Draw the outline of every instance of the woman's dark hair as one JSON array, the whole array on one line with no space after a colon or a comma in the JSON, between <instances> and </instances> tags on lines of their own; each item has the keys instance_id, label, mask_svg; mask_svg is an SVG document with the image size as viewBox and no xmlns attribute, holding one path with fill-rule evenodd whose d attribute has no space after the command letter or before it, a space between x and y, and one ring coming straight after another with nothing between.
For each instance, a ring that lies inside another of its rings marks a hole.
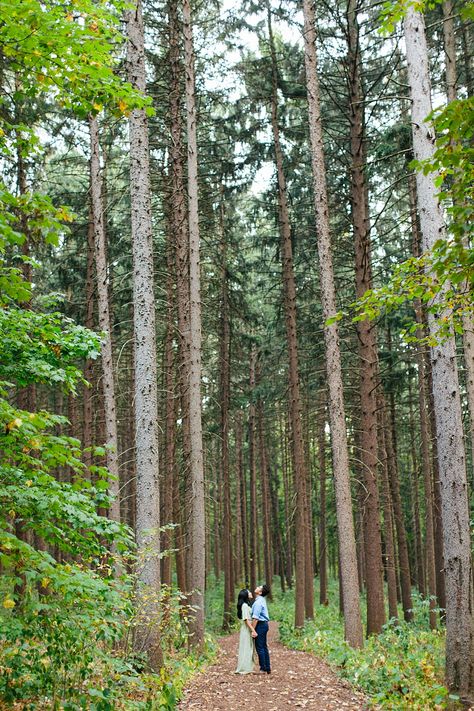
<instances>
[{"instance_id":1,"label":"woman's dark hair","mask_svg":"<svg viewBox=\"0 0 474 711\"><path fill-rule=\"evenodd\" d=\"M266 584L265 583L262 587L262 591L261 595L264 597L270 594L271 590L269 586Z\"/></svg>"},{"instance_id":2,"label":"woman's dark hair","mask_svg":"<svg viewBox=\"0 0 474 711\"><path fill-rule=\"evenodd\" d=\"M249 589L242 589L239 593L238 597L237 606L237 615L239 619L242 619L242 605L246 602L249 606L250 604L249 593Z\"/></svg>"}]
</instances>

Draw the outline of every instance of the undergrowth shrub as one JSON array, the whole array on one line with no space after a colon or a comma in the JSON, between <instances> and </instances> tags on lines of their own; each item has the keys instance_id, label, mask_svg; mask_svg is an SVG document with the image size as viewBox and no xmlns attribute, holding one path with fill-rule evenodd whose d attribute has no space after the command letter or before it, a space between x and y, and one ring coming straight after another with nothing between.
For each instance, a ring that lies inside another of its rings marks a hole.
<instances>
[{"instance_id":1,"label":"undergrowth shrub","mask_svg":"<svg viewBox=\"0 0 474 711\"><path fill-rule=\"evenodd\" d=\"M343 620L339 613L337 589L335 583L330 593L330 605L315 607L315 619L307 622L302 630L294 630L294 596L291 590L285 596L277 595L271 613L279 621L280 639L288 647L313 653L323 658L335 667L336 672L366 694L370 703L385 709L422 711L429 709L442 709L456 701L456 697L450 695L443 683L444 663L444 630L433 631L429 629L427 603L415 595L414 622L410 623L391 621L385 625L381 634L366 639L362 650L352 649L344 640L344 629Z\"/></svg>"}]
</instances>

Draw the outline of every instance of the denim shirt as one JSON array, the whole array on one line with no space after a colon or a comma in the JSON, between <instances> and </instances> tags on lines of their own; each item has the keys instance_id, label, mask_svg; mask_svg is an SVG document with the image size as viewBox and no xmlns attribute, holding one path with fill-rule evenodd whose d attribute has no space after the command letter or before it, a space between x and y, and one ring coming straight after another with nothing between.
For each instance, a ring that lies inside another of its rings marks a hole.
<instances>
[{"instance_id":1,"label":"denim shirt","mask_svg":"<svg viewBox=\"0 0 474 711\"><path fill-rule=\"evenodd\" d=\"M265 597L259 595L253 604L252 609L252 618L261 621L269 622L269 617L267 605Z\"/></svg>"}]
</instances>

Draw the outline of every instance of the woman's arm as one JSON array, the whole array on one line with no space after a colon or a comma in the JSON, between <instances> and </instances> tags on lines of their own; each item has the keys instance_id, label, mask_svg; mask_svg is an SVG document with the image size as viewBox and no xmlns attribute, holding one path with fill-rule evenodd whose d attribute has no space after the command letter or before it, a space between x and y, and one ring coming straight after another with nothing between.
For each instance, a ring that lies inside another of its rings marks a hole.
<instances>
[{"instance_id":1,"label":"woman's arm","mask_svg":"<svg viewBox=\"0 0 474 711\"><path fill-rule=\"evenodd\" d=\"M257 634L254 628L250 619L246 619L246 623L248 627L252 633L252 636L257 636Z\"/></svg>"}]
</instances>

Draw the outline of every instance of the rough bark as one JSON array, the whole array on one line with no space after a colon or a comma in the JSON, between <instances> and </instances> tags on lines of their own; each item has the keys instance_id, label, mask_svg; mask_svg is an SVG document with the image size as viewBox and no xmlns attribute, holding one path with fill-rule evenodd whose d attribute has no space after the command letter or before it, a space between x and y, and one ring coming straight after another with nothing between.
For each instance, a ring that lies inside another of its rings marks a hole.
<instances>
[{"instance_id":1,"label":"rough bark","mask_svg":"<svg viewBox=\"0 0 474 711\"><path fill-rule=\"evenodd\" d=\"M250 587L253 592L257 583L257 553L258 531L257 513L256 462L256 410L254 400L256 359L256 350L253 345L250 355L249 383L250 395L249 420L249 458L250 480L250 529L249 533L250 537L249 543L250 555Z\"/></svg>"},{"instance_id":2,"label":"rough bark","mask_svg":"<svg viewBox=\"0 0 474 711\"><path fill-rule=\"evenodd\" d=\"M233 552L232 535L231 492L229 450L229 416L230 394L230 325L226 236L224 224L224 196L221 190L219 210L219 229L221 241L221 284L220 317L219 370L220 437L220 464L223 486L223 503L222 538L224 578L224 597L223 630L228 631L231 627L234 615L233 611L234 593L234 579L232 567Z\"/></svg>"},{"instance_id":3,"label":"rough bark","mask_svg":"<svg viewBox=\"0 0 474 711\"><path fill-rule=\"evenodd\" d=\"M272 524L271 535L274 542L274 560L278 560L278 566L276 571L280 578L280 585L282 593L286 592L285 573L286 569L285 552L283 544L282 533L280 522L280 515L278 493L278 472L275 463L275 453L273 453L272 463L269 468L269 487L271 507L271 514Z\"/></svg>"},{"instance_id":4,"label":"rough bark","mask_svg":"<svg viewBox=\"0 0 474 711\"><path fill-rule=\"evenodd\" d=\"M193 32L190 0L183 0L183 25L187 138L188 176L187 184L188 198L189 250L190 342L189 401L190 449L190 489L191 493L189 537L190 561L189 569L191 594L190 600L194 610L189 627L192 634L191 642L193 646L201 647L204 641L205 541L205 494L201 410L201 299L200 276L200 239L198 209L198 178L197 127Z\"/></svg>"},{"instance_id":5,"label":"rough bark","mask_svg":"<svg viewBox=\"0 0 474 711\"><path fill-rule=\"evenodd\" d=\"M314 198L320 271L320 283L323 312L328 388L329 415L331 428L334 478L339 540L345 542L340 551L341 588L344 601L345 637L351 646L360 647L363 643L363 634L360 611L356 549L351 494L348 450L338 329L337 322L326 323L337 314L332 256L322 130L317 65L316 39L314 5L311 0L303 0L305 57Z\"/></svg>"},{"instance_id":6,"label":"rough bark","mask_svg":"<svg viewBox=\"0 0 474 711\"><path fill-rule=\"evenodd\" d=\"M464 84L468 96L472 96L474 93L474 83L472 71L472 55L471 51L472 47L472 35L470 31L472 24L469 19L461 16L460 22L462 49L464 77Z\"/></svg>"},{"instance_id":7,"label":"rough bark","mask_svg":"<svg viewBox=\"0 0 474 711\"><path fill-rule=\"evenodd\" d=\"M425 544L424 548L425 556L427 590L430 608L429 617L431 630L436 628L436 587L434 528L432 454L430 450L430 439L429 400L427 392L426 357L421 340L424 335L424 322L421 301L417 298L414 303L415 309L415 316L418 326L416 334L418 341L416 345L416 360L418 368L418 395L420 422L421 454L425 503ZM417 215L416 184L414 175L410 175L408 179L412 236L412 247L414 256L419 256L421 237Z\"/></svg>"},{"instance_id":8,"label":"rough bark","mask_svg":"<svg viewBox=\"0 0 474 711\"><path fill-rule=\"evenodd\" d=\"M88 384L83 387L83 424L82 439L84 450L84 463L88 468L92 463L92 455L90 450L93 440L93 414L92 405L94 385L93 386L94 372L94 362L90 359L86 361L84 368L84 377ZM85 308L84 315L84 325L91 330L94 330L94 298L95 294L94 273L94 234L91 205L89 207L89 216L87 233L86 260Z\"/></svg>"},{"instance_id":9,"label":"rough bark","mask_svg":"<svg viewBox=\"0 0 474 711\"><path fill-rule=\"evenodd\" d=\"M91 115L89 119L90 147L91 152L90 165L90 187L97 287L98 323L100 331L105 334L102 342L101 355L102 376L101 380L104 405L106 443L107 447L106 456L107 467L112 477L108 490L113 500L109 509L109 516L112 520L120 521L120 495L117 420L111 329L109 306L108 275L106 252L106 238L102 197L103 191L100 161L100 153L99 132L97 118Z\"/></svg>"},{"instance_id":10,"label":"rough bark","mask_svg":"<svg viewBox=\"0 0 474 711\"><path fill-rule=\"evenodd\" d=\"M328 601L327 550L326 517L326 436L325 430L326 422L325 412L326 406L325 392L320 404L321 410L318 416L318 452L319 474L320 487L319 496L319 566L318 564L320 585L319 600L321 605L327 605Z\"/></svg>"},{"instance_id":11,"label":"rough bark","mask_svg":"<svg viewBox=\"0 0 474 711\"><path fill-rule=\"evenodd\" d=\"M446 681L449 689L468 699L474 694L474 628L473 619L474 603L473 578L466 469L459 384L456 361L455 339L451 337L432 347L431 353L441 495L446 585ZM412 122L414 154L417 161L432 158L434 150L433 126L425 119L431 112L431 91L427 49L423 17L414 7L407 6L404 25L408 65L408 73L412 102ZM436 196L435 175L421 172L417 172L417 191L423 249L430 250L437 240L445 236L442 210ZM428 320L429 332L432 337L437 338L437 317L429 312ZM440 302L445 294L441 293L436 299ZM450 317L447 308L442 315Z\"/></svg>"},{"instance_id":12,"label":"rough bark","mask_svg":"<svg viewBox=\"0 0 474 711\"><path fill-rule=\"evenodd\" d=\"M398 619L397 594L397 584L395 564L395 550L393 524L393 510L389 479L388 455L385 434L386 434L383 413L383 405L381 395L379 391L379 415L380 423L379 452L382 486L382 507L384 519L385 563L385 571L387 582L389 613L389 619Z\"/></svg>"},{"instance_id":13,"label":"rough bark","mask_svg":"<svg viewBox=\"0 0 474 711\"><path fill-rule=\"evenodd\" d=\"M175 541L177 550L175 555L178 587L184 593L189 589L186 571L186 558L187 550L186 533L189 511L189 498L186 494L190 469L189 387L190 351L189 297L189 259L187 213L184 180L184 163L183 130L181 113L182 99L183 68L181 54L182 29L179 18L177 0L171 0L168 4L168 24L170 80L169 89L170 141L169 152L171 193L170 208L170 222L174 239L175 255L178 356L178 372L180 407L183 468L181 473L175 472L174 497L174 521L180 525L175 530Z\"/></svg>"},{"instance_id":14,"label":"rough bark","mask_svg":"<svg viewBox=\"0 0 474 711\"><path fill-rule=\"evenodd\" d=\"M271 507L269 485L269 465L265 441L265 435L263 405L260 399L257 406L257 420L259 451L260 479L262 510L262 520L263 542L265 581L271 587L273 576L272 553L275 544L271 536Z\"/></svg>"},{"instance_id":15,"label":"rough bark","mask_svg":"<svg viewBox=\"0 0 474 711\"><path fill-rule=\"evenodd\" d=\"M465 367L466 387L467 399L469 411L470 425L469 429L471 450L471 465L474 479L474 317L467 314L463 316L463 342Z\"/></svg>"},{"instance_id":16,"label":"rough bark","mask_svg":"<svg viewBox=\"0 0 474 711\"><path fill-rule=\"evenodd\" d=\"M416 439L415 411L413 405L412 381L409 379L409 411L410 433L410 450L412 471L411 482L412 514L414 546L413 544L414 564L413 571L417 571L414 577L414 582L423 598L426 594L425 570L420 520L419 478L420 465L417 452Z\"/></svg>"},{"instance_id":17,"label":"rough bark","mask_svg":"<svg viewBox=\"0 0 474 711\"><path fill-rule=\"evenodd\" d=\"M312 570L306 571L306 552L309 545L309 532L307 528L307 508L306 485L307 476L302 427L302 406L298 357L298 345L296 292L292 247L291 230L287 197L286 178L285 178L278 120L278 75L276 54L271 23L271 14L268 8L268 27L272 65L271 119L278 184L278 209L285 317L287 349L288 353L288 376L289 398L292 444L291 448L296 489L296 523L295 600L295 627L303 627L305 617L313 618L313 594L307 595L307 578L311 577Z\"/></svg>"},{"instance_id":18,"label":"rough bark","mask_svg":"<svg viewBox=\"0 0 474 711\"><path fill-rule=\"evenodd\" d=\"M364 542L366 558L367 614L367 634L379 633L385 620L380 519L380 505L377 478L377 379L378 375L376 329L375 323L367 318L357 323L360 364L360 456L366 493L364 499ZM348 73L351 167L351 206L355 248L355 268L356 298L361 298L372 285L370 229L367 180L365 172L366 152L364 101L361 72L361 62L356 0L349 0L347 8Z\"/></svg>"},{"instance_id":19,"label":"rough bark","mask_svg":"<svg viewBox=\"0 0 474 711\"><path fill-rule=\"evenodd\" d=\"M173 497L179 497L179 491L174 490L176 459L176 406L177 400L175 390L175 357L174 340L175 326L174 259L171 228L169 223L167 234L167 244L166 248L167 262L166 291L167 296L166 317L166 329L164 349L164 388L165 392L164 433L164 463L162 479L161 510L161 525L165 526L174 522L173 511ZM172 585L172 557L170 552L162 560L162 583L168 586ZM173 532L170 528L162 532L161 551L168 551L172 550Z\"/></svg>"},{"instance_id":20,"label":"rough bark","mask_svg":"<svg viewBox=\"0 0 474 711\"><path fill-rule=\"evenodd\" d=\"M384 396L382 396L382 414L384 422L384 427L387 456L389 481L393 508L397 540L401 597L405 621L411 621L413 617L411 590L411 581L409 560L407 539L401 499L396 440L395 417L393 393L389 395L390 407L386 404Z\"/></svg>"},{"instance_id":21,"label":"rough bark","mask_svg":"<svg viewBox=\"0 0 474 711\"><path fill-rule=\"evenodd\" d=\"M456 51L455 40L454 17L454 8L452 0L444 0L442 4L443 16L443 33L445 61L445 79L448 103L456 99L457 74L456 67Z\"/></svg>"},{"instance_id":22,"label":"rough bark","mask_svg":"<svg viewBox=\"0 0 474 711\"><path fill-rule=\"evenodd\" d=\"M445 570L443 547L443 532L442 511L440 486L439 462L437 440L437 430L433 392L432 366L430 358L426 357L425 367L427 374L427 389L429 404L429 423L432 453L433 527L435 558L436 595L438 608L440 608L440 618L445 621L446 599Z\"/></svg>"},{"instance_id":23,"label":"rough bark","mask_svg":"<svg viewBox=\"0 0 474 711\"><path fill-rule=\"evenodd\" d=\"M287 449L287 440L283 418L280 412L279 423L279 437L282 467L282 472L284 495L284 511L286 528L285 547L285 574L287 585L291 590L293 583L293 509L290 498L290 491L292 491L288 462Z\"/></svg>"},{"instance_id":24,"label":"rough bark","mask_svg":"<svg viewBox=\"0 0 474 711\"><path fill-rule=\"evenodd\" d=\"M243 434L242 413L240 410L237 414L235 431L236 449L237 470L239 490L238 501L239 499L239 508L238 515L240 516L241 524L240 528L242 539L241 545L244 577L244 585L248 587L250 583L249 540L248 510L247 501L247 492L246 477L243 458Z\"/></svg>"},{"instance_id":25,"label":"rough bark","mask_svg":"<svg viewBox=\"0 0 474 711\"><path fill-rule=\"evenodd\" d=\"M150 174L147 117L144 109L134 109L130 116L130 182L133 274L135 402L136 492L136 535L139 552L144 558L139 571L139 577L143 587L142 598L142 608L152 620L156 614L153 602L160 585L159 484L158 457L158 413L153 254L151 208ZM144 34L141 2L138 0L133 9L127 11L127 52L128 78L133 87L145 94L146 88ZM162 662L158 627L155 623L147 630L138 630L137 641L139 648L145 648L152 668L159 668Z\"/></svg>"}]
</instances>

